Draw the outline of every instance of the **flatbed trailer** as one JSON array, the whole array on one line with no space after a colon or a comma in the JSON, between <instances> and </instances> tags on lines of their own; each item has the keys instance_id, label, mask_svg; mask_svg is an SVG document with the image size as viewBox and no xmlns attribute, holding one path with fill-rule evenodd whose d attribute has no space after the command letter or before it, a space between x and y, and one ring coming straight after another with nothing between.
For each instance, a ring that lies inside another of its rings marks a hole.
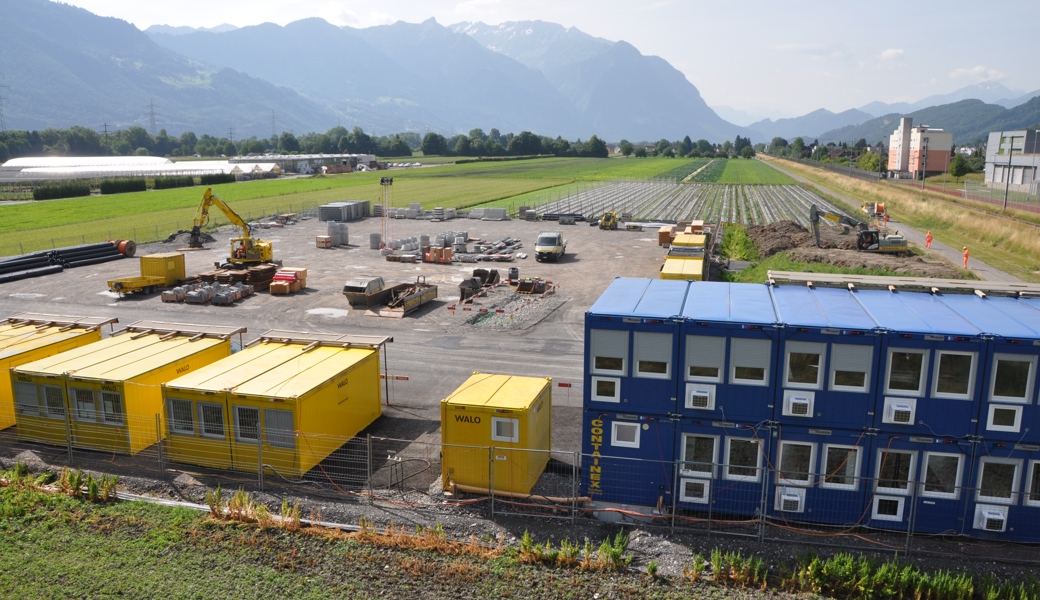
<instances>
[{"instance_id":1,"label":"flatbed trailer","mask_svg":"<svg viewBox=\"0 0 1040 600\"><path fill-rule=\"evenodd\" d=\"M159 276L136 276L109 280L107 284L111 292L119 294L120 296L131 293L139 293L150 294L167 287L167 278Z\"/></svg>"}]
</instances>

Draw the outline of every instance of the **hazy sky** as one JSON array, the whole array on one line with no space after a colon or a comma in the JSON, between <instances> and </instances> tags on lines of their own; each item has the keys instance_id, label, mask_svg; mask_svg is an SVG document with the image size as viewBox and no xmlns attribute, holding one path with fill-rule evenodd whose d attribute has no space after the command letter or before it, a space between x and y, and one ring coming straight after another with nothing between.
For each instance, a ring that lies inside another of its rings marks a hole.
<instances>
[{"instance_id":1,"label":"hazy sky","mask_svg":"<svg viewBox=\"0 0 1040 600\"><path fill-rule=\"evenodd\" d=\"M142 29L154 24L212 27L226 22L240 27L265 22L284 24L306 17L321 17L332 23L361 28L398 21L419 22L434 17L442 26L468 20L496 24L506 21L543 20L574 27L597 37L630 42L644 54L661 56L686 75L709 105L730 107L773 118L798 115L823 107L837 112L873 101L912 101L979 82L996 81L1021 92L1040 89L1037 41L1040 37L1040 3L1036 0L1006 0L997 4L960 0L709 0L383 0L376 2L321 0L63 0L101 15L122 18Z\"/></svg>"}]
</instances>

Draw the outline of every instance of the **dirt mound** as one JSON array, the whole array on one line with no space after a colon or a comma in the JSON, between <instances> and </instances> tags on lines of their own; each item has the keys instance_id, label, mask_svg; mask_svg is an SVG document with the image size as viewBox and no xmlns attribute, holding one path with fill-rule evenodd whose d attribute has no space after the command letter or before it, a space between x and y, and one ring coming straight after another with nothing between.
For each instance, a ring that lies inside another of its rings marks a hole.
<instances>
[{"instance_id":1,"label":"dirt mound","mask_svg":"<svg viewBox=\"0 0 1040 600\"><path fill-rule=\"evenodd\" d=\"M762 259L786 250L811 245L812 241L812 236L810 232L796 223L789 221L781 221L766 225L750 225L746 227L747 235L758 245Z\"/></svg>"},{"instance_id":2,"label":"dirt mound","mask_svg":"<svg viewBox=\"0 0 1040 600\"><path fill-rule=\"evenodd\" d=\"M955 279L962 278L961 274L948 264L919 256L903 257L852 251L834 252L822 248L795 248L788 251L788 257L797 262L830 264L842 268L885 269L901 275L920 277Z\"/></svg>"},{"instance_id":3,"label":"dirt mound","mask_svg":"<svg viewBox=\"0 0 1040 600\"><path fill-rule=\"evenodd\" d=\"M172 234L165 240L161 243L179 246L188 246L189 242L190 242L191 232L187 230L181 230ZM216 238L204 232L200 234L201 240L205 243L215 242Z\"/></svg>"}]
</instances>

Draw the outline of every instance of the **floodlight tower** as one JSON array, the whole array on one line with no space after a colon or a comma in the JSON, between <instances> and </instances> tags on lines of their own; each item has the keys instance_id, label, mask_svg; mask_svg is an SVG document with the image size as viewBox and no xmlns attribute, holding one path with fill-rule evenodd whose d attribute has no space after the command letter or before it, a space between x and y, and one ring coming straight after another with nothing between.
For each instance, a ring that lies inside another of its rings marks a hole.
<instances>
[{"instance_id":1,"label":"floodlight tower","mask_svg":"<svg viewBox=\"0 0 1040 600\"><path fill-rule=\"evenodd\" d=\"M390 244L390 239L392 236L392 223L390 220L390 209L392 205L392 191L393 177L381 177L380 182L381 189L380 194L381 216L381 249L386 248L393 248Z\"/></svg>"}]
</instances>

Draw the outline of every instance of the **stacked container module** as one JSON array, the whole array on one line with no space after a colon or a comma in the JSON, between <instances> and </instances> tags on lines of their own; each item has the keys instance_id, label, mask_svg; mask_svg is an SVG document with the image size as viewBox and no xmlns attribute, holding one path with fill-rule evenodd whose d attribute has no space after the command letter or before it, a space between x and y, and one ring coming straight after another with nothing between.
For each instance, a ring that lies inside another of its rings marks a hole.
<instances>
[{"instance_id":1,"label":"stacked container module","mask_svg":"<svg viewBox=\"0 0 1040 600\"><path fill-rule=\"evenodd\" d=\"M286 478L298 479L381 416L379 350L390 338L270 331L242 351L163 385L167 455L171 461L225 469L256 472L260 456L266 468Z\"/></svg>"},{"instance_id":2,"label":"stacked container module","mask_svg":"<svg viewBox=\"0 0 1040 600\"><path fill-rule=\"evenodd\" d=\"M117 323L117 319L48 315L29 313L22 313L8 318L0 323L0 370L4 373L0 377L0 430L16 425L16 410L29 417L46 414L46 400L20 386L13 386L10 372L12 368L102 340L102 326ZM18 396L16 405L15 388L24 391Z\"/></svg>"},{"instance_id":3,"label":"stacked container module","mask_svg":"<svg viewBox=\"0 0 1040 600\"><path fill-rule=\"evenodd\" d=\"M682 234L676 236L672 242L660 274L661 279L702 281L707 279L709 262L706 252L708 236L703 234Z\"/></svg>"},{"instance_id":4,"label":"stacked container module","mask_svg":"<svg viewBox=\"0 0 1040 600\"><path fill-rule=\"evenodd\" d=\"M19 439L124 454L135 454L159 441L156 417L162 413L161 384L230 355L230 336L244 332L245 328L223 327L207 327L151 322L137 322L113 337L16 367L12 371L16 402L21 404L20 398L38 399L39 414L30 414L19 411L17 415Z\"/></svg>"},{"instance_id":5,"label":"stacked container module","mask_svg":"<svg viewBox=\"0 0 1040 600\"><path fill-rule=\"evenodd\" d=\"M550 459L552 410L551 378L524 377L488 374L477 372L441 403L442 479L446 489L485 493L489 490L525 495L530 494ZM488 447L493 447L493 469L488 468Z\"/></svg>"},{"instance_id":6,"label":"stacked container module","mask_svg":"<svg viewBox=\"0 0 1040 600\"><path fill-rule=\"evenodd\" d=\"M655 508L668 504L668 485L653 477L655 457L630 466L627 473L611 473L647 444L678 466L677 509L713 511L715 515L754 515L764 494L768 517L781 522L807 522L840 526L919 531L1040 542L1040 413L1036 375L1040 344L1040 299L975 294L689 282L678 326L681 333L673 385L681 399L671 416L678 418L674 433L651 434L655 391L642 395L642 410L634 407L623 385L631 371L629 355L639 362L636 343L617 331L661 326L666 309L647 310L648 305L665 305L682 292L652 286L652 281L616 279L586 315L586 373L583 490L597 500ZM616 421L641 423L638 436L617 436ZM617 415L602 414L611 402L629 406Z\"/></svg>"}]
</instances>

